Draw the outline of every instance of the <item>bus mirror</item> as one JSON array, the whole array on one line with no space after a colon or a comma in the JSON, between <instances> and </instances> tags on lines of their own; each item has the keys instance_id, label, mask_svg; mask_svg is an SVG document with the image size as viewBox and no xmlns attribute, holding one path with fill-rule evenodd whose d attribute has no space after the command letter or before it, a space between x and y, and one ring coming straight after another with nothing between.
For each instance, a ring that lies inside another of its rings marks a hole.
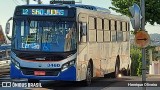
<instances>
[{"instance_id":1,"label":"bus mirror","mask_svg":"<svg viewBox=\"0 0 160 90\"><path fill-rule=\"evenodd\" d=\"M8 34L9 34L10 30L10 23L8 21L6 24L5 33Z\"/></svg>"},{"instance_id":2,"label":"bus mirror","mask_svg":"<svg viewBox=\"0 0 160 90\"><path fill-rule=\"evenodd\" d=\"M13 19L12 17L7 21L5 31L6 34L9 34L10 30L10 22L9 21Z\"/></svg>"}]
</instances>

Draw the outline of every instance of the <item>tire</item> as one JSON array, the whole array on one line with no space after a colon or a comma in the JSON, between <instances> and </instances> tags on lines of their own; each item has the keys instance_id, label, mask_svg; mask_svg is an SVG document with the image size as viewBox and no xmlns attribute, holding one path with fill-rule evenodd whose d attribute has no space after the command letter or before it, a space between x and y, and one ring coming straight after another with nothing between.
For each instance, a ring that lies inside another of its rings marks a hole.
<instances>
[{"instance_id":1,"label":"tire","mask_svg":"<svg viewBox=\"0 0 160 90\"><path fill-rule=\"evenodd\" d=\"M130 69L128 65L127 70L126 68L123 72L123 75L128 76L130 76Z\"/></svg>"},{"instance_id":2,"label":"tire","mask_svg":"<svg viewBox=\"0 0 160 90\"><path fill-rule=\"evenodd\" d=\"M84 86L90 86L91 84L92 79L93 75L93 69L91 63L89 63L87 67L86 79L83 81L82 82Z\"/></svg>"},{"instance_id":3,"label":"tire","mask_svg":"<svg viewBox=\"0 0 160 90\"><path fill-rule=\"evenodd\" d=\"M129 76L131 75L129 66L128 66L126 71L126 75Z\"/></svg>"},{"instance_id":4,"label":"tire","mask_svg":"<svg viewBox=\"0 0 160 90\"><path fill-rule=\"evenodd\" d=\"M119 66L119 64L117 62L115 66L114 78L118 78L118 74L120 73Z\"/></svg>"},{"instance_id":5,"label":"tire","mask_svg":"<svg viewBox=\"0 0 160 90\"><path fill-rule=\"evenodd\" d=\"M39 83L39 80L35 79L28 79L28 83Z\"/></svg>"}]
</instances>

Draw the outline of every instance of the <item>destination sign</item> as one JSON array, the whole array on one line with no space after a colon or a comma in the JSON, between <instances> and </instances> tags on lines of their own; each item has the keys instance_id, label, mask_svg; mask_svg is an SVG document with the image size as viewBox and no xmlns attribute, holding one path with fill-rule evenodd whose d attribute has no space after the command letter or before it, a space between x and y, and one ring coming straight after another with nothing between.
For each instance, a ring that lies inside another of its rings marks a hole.
<instances>
[{"instance_id":1,"label":"destination sign","mask_svg":"<svg viewBox=\"0 0 160 90\"><path fill-rule=\"evenodd\" d=\"M22 9L22 11L21 15L29 15L42 16L68 16L68 10L58 9Z\"/></svg>"}]
</instances>

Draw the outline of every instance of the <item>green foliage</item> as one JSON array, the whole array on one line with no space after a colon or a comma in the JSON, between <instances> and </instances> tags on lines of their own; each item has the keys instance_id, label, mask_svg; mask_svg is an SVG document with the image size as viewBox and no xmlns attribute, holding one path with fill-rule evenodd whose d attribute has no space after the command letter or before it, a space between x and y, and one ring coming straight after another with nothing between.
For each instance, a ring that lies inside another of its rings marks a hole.
<instances>
[{"instance_id":1,"label":"green foliage","mask_svg":"<svg viewBox=\"0 0 160 90\"><path fill-rule=\"evenodd\" d=\"M158 46L152 46L151 51L152 49L152 59L153 61L157 61L160 60L160 51L156 51L156 47Z\"/></svg>"},{"instance_id":2,"label":"green foliage","mask_svg":"<svg viewBox=\"0 0 160 90\"><path fill-rule=\"evenodd\" d=\"M142 72L141 73L142 61L142 56L141 49L136 47L137 46L132 46L130 51L131 53L131 61L132 59L131 68L131 75L135 76L139 75L137 76L140 76Z\"/></svg>"},{"instance_id":3,"label":"green foliage","mask_svg":"<svg viewBox=\"0 0 160 90\"><path fill-rule=\"evenodd\" d=\"M142 75L142 57L141 55L138 59L138 65L139 63L137 70L137 75L140 76Z\"/></svg>"},{"instance_id":4,"label":"green foliage","mask_svg":"<svg viewBox=\"0 0 160 90\"><path fill-rule=\"evenodd\" d=\"M160 14L159 16L160 12L160 0L145 0L145 12L146 10L145 15L146 22L148 22L152 25L155 23L160 24ZM110 7L111 9L117 12L128 16L131 17L131 15L129 11L129 7L133 5L133 3L137 3L140 7L140 0L111 0L112 4L114 7Z\"/></svg>"},{"instance_id":5,"label":"green foliage","mask_svg":"<svg viewBox=\"0 0 160 90\"><path fill-rule=\"evenodd\" d=\"M131 75L136 76L141 76L142 74L142 53L141 48L139 48L133 45L131 45L131 51L130 49L132 63L131 64ZM150 59L149 58L149 52L148 52L150 48L152 50L153 56L153 60L156 60L154 59L155 57L154 56L156 52L155 49L156 46L149 46L145 48L146 50L145 56L146 58L146 69L149 70Z\"/></svg>"}]
</instances>

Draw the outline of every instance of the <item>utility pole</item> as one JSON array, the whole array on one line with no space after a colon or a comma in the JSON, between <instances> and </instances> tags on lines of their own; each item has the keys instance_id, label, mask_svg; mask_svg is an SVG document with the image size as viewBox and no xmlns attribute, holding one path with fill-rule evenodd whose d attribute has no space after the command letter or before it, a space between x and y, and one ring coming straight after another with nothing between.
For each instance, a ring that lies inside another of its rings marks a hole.
<instances>
[{"instance_id":1,"label":"utility pole","mask_svg":"<svg viewBox=\"0 0 160 90\"><path fill-rule=\"evenodd\" d=\"M152 49L149 49L149 61L150 59L149 66L149 74L152 74L152 57L153 57L152 53Z\"/></svg>"},{"instance_id":2,"label":"utility pole","mask_svg":"<svg viewBox=\"0 0 160 90\"><path fill-rule=\"evenodd\" d=\"M146 81L146 59L145 52L145 48L142 48L142 82L145 83ZM141 30L144 30L145 32L145 0L141 0L141 13L142 17L141 22ZM146 88L147 87L143 86L142 90L146 90Z\"/></svg>"}]
</instances>

